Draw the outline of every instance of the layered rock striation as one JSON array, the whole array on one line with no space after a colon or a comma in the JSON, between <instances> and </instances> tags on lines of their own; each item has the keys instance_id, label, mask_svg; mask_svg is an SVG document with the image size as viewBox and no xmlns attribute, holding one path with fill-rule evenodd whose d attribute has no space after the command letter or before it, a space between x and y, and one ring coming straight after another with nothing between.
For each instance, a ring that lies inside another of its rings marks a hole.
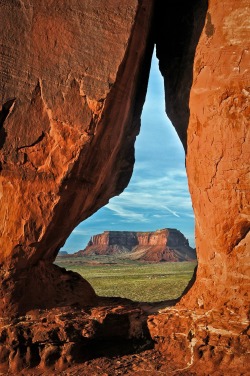
<instances>
[{"instance_id":1,"label":"layered rock striation","mask_svg":"<svg viewBox=\"0 0 250 376\"><path fill-rule=\"evenodd\" d=\"M168 261L172 262L181 261L190 261L196 260L196 254L194 249L190 247L188 241L181 232L175 229L164 229L153 232L141 232L119 231L105 231L104 233L92 236L90 241L85 249L76 253L75 255L105 255L126 253L125 257L136 260L155 262Z\"/></svg>"}]
</instances>

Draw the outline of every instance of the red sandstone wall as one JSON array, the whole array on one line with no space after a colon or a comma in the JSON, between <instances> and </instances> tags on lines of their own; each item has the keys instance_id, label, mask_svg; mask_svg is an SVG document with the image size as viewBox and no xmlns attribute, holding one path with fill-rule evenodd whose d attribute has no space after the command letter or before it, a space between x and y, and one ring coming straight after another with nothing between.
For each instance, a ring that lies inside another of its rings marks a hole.
<instances>
[{"instance_id":1,"label":"red sandstone wall","mask_svg":"<svg viewBox=\"0 0 250 376\"><path fill-rule=\"evenodd\" d=\"M189 186L195 214L198 267L196 278L193 286L177 306L163 309L160 314L150 318L149 323L150 332L157 344L157 348L165 354L175 368L178 363L177 373L204 375L227 375L244 374L248 373L249 355L249 305L250 241L249 230L250 226L249 207L250 201L249 166L250 154L249 108L249 86L250 82L249 67L249 8L249 0L209 0L206 12L205 24L202 28L202 5L206 5L204 1L194 3L193 16L189 16L191 31L184 49L180 48L180 53L173 63L164 61L163 45L160 46L159 54L165 79L167 97L176 95L176 101L169 101L168 110L181 134L187 127L187 156L186 160ZM186 124L178 112L178 106L184 104L188 110L190 120ZM183 85L191 81L189 96L183 89ZM177 45L182 46L183 38L177 35ZM168 72L175 72L177 78L172 80ZM198 41L196 31L201 29L202 33ZM187 63L184 68L183 60ZM197 39L198 45L194 48Z\"/></svg>"},{"instance_id":2,"label":"red sandstone wall","mask_svg":"<svg viewBox=\"0 0 250 376\"><path fill-rule=\"evenodd\" d=\"M29 1L0 1L0 136L0 218L0 264L5 266L1 269L0 312L6 310L13 313L22 305L22 311L33 305L39 307L39 297L34 295L35 284L31 277L35 274L41 286L37 289L43 291L45 302L48 283L56 284L61 278L53 279L52 264L60 248L76 225L108 202L111 197L120 193L127 185L131 176L134 162L134 143L140 127L140 115L145 96L153 45L150 34L153 0L129 0L119 6L115 0L95 0L58 2L53 0ZM70 295L74 288L58 289L54 286L53 292L47 300L56 304L70 304L78 298L56 297L56 291ZM96 297L87 283L83 284L82 303ZM75 278L68 276L69 281Z\"/></svg>"},{"instance_id":3,"label":"red sandstone wall","mask_svg":"<svg viewBox=\"0 0 250 376\"><path fill-rule=\"evenodd\" d=\"M59 2L43 0L30 2L4 2L1 6L0 23L1 43L1 93L0 104L2 108L0 164L0 214L1 218L0 261L20 268L41 258L53 260L59 249L75 226L107 202L110 197L122 191L127 184L132 172L134 158L133 144L140 125L139 116L145 93L153 43L148 42L148 34L151 22L152 1L145 1L140 6L137 0L130 0L120 7L112 0L107 0L104 7L101 0L78 2L71 0L66 4Z\"/></svg>"},{"instance_id":4,"label":"red sandstone wall","mask_svg":"<svg viewBox=\"0 0 250 376\"><path fill-rule=\"evenodd\" d=\"M250 218L249 213L250 195L249 184L250 136L249 121L250 109L249 102L250 94L248 89L250 84L249 67L249 34L246 23L249 18L249 2L244 0L238 1L216 1L209 2L205 27L201 36L195 55L193 84L190 97L190 120L188 130L187 170L190 188L196 220L196 243L199 264L196 283L192 292L185 300L186 304L193 306L200 300L206 309L225 304L230 308L245 310L249 297L249 284L248 280L250 260L250 242L249 238Z\"/></svg>"}]
</instances>

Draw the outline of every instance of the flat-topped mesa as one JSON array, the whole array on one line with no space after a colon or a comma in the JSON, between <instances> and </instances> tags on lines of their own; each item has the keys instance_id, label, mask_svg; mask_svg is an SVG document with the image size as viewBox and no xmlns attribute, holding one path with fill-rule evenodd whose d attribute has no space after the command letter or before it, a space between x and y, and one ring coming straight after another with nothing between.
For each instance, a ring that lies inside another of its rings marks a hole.
<instances>
[{"instance_id":1,"label":"flat-topped mesa","mask_svg":"<svg viewBox=\"0 0 250 376\"><path fill-rule=\"evenodd\" d=\"M114 245L120 245L125 246L129 249L137 245L153 245L172 246L185 245L189 246L189 242L179 230L175 229L166 228L161 230L151 231L105 231L101 234L97 234L92 236L90 241L89 241L88 245L105 245L109 246Z\"/></svg>"},{"instance_id":2,"label":"flat-topped mesa","mask_svg":"<svg viewBox=\"0 0 250 376\"><path fill-rule=\"evenodd\" d=\"M183 246L190 247L188 239L182 234L180 230L169 228L164 228L166 229L157 230L153 232L137 232L138 244L141 245L155 245L173 247Z\"/></svg>"},{"instance_id":3,"label":"flat-topped mesa","mask_svg":"<svg viewBox=\"0 0 250 376\"><path fill-rule=\"evenodd\" d=\"M93 235L90 240L88 244L89 246L93 245L95 246L100 245L109 246L116 245L120 245L128 248L129 249L138 244L138 241L136 236L136 232L124 231L105 231L101 234Z\"/></svg>"},{"instance_id":4,"label":"flat-topped mesa","mask_svg":"<svg viewBox=\"0 0 250 376\"><path fill-rule=\"evenodd\" d=\"M168 229L167 228L151 232L118 231L104 231L103 233L92 236L90 241L85 249L76 253L76 255L106 255L124 253L129 253L128 257L134 259L154 262L167 261L181 261L196 260L196 255L195 250L189 246L189 242L188 241L181 232L175 229Z\"/></svg>"},{"instance_id":5,"label":"flat-topped mesa","mask_svg":"<svg viewBox=\"0 0 250 376\"><path fill-rule=\"evenodd\" d=\"M154 232L138 232L137 235L138 241L138 245L152 245L165 246L168 244L169 238L169 232L172 230L168 229L164 229L162 230L158 230Z\"/></svg>"}]
</instances>

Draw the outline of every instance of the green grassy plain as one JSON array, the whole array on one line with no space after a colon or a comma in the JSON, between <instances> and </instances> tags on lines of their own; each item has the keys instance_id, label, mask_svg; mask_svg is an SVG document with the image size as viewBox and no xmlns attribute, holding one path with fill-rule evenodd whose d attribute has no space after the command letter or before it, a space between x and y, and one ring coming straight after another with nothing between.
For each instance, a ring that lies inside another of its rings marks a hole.
<instances>
[{"instance_id":1,"label":"green grassy plain","mask_svg":"<svg viewBox=\"0 0 250 376\"><path fill-rule=\"evenodd\" d=\"M56 259L56 264L65 268L76 272L83 276L93 287L98 295L105 296L122 297L141 302L155 302L164 300L175 299L179 297L187 285L193 274L196 262L182 262L172 263L164 262L153 264L130 261L124 261L120 260L118 263L114 263L110 257L106 256L96 258L70 257L60 257Z\"/></svg>"}]
</instances>

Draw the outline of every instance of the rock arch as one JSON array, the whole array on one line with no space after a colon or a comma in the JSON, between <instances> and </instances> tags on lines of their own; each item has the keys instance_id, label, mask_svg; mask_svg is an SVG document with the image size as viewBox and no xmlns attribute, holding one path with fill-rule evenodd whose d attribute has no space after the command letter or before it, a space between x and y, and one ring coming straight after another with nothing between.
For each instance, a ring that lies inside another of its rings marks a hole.
<instances>
[{"instance_id":1,"label":"rock arch","mask_svg":"<svg viewBox=\"0 0 250 376\"><path fill-rule=\"evenodd\" d=\"M165 79L167 111L186 149L188 178L196 219L196 236L199 265L195 284L175 309L150 318L149 328L161 351L171 354L171 344L176 343L180 356L174 360L184 368L210 358L211 369L224 358L226 351L221 339L231 342L228 346L236 353L232 366L237 365L246 347L246 321L249 288L247 274L249 251L249 131L247 126L249 90L247 20L248 0L181 1L155 2L151 0L129 0L125 4L108 0L104 8L102 0L80 2L70 0L67 8L54 1L19 1L1 3L0 28L3 42L0 47L1 85L1 121L0 180L1 252L0 256L1 270L0 311L2 316L21 314L35 308L49 308L78 302L81 306L95 304L97 298L91 287L83 280L52 265L54 258L67 237L76 225L106 203L110 197L120 193L128 183L133 170L135 137L139 131L141 110L145 96L153 45L156 40L160 68ZM184 349L178 336L173 337L173 326L186 337Z\"/></svg>"}]
</instances>

